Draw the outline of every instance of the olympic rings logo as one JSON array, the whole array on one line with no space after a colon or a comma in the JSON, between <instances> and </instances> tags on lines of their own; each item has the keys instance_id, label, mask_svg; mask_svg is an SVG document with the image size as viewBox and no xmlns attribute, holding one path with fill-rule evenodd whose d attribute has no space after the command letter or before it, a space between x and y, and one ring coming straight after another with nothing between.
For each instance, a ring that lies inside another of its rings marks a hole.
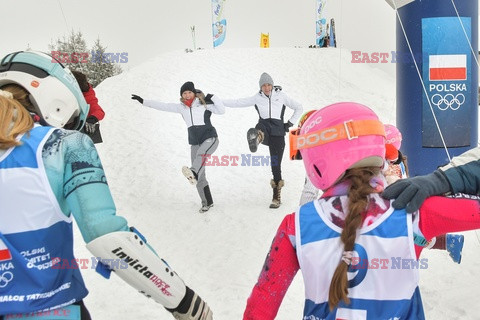
<instances>
[{"instance_id":1,"label":"olympic rings logo","mask_svg":"<svg viewBox=\"0 0 480 320\"><path fill-rule=\"evenodd\" d=\"M6 287L9 282L13 280L13 274L9 271L5 272L0 276L0 288L2 288Z\"/></svg>"},{"instance_id":2,"label":"olympic rings logo","mask_svg":"<svg viewBox=\"0 0 480 320\"><path fill-rule=\"evenodd\" d=\"M431 98L431 101L434 105L438 107L439 110L444 111L448 109L449 108L454 111L460 108L460 107L465 101L465 97L462 93L458 93L458 94L454 96L453 94L446 94L446 95L442 97L442 95L437 93L438 94L434 94Z\"/></svg>"}]
</instances>

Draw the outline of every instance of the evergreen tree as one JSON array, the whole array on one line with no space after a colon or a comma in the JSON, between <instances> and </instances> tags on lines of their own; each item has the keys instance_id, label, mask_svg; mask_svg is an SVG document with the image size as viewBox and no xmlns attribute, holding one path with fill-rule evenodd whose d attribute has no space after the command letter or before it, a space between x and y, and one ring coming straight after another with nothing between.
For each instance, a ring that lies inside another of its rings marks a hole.
<instances>
[{"instance_id":1,"label":"evergreen tree","mask_svg":"<svg viewBox=\"0 0 480 320\"><path fill-rule=\"evenodd\" d=\"M89 82L95 87L105 79L121 73L122 69L117 63L122 61L119 58L120 53L106 53L106 47L102 45L99 38L95 42L91 50L88 50L83 35L80 31L76 33L73 30L70 35L61 40L57 39L55 43L48 45L53 57L70 69L79 71L83 73L87 76Z\"/></svg>"},{"instance_id":2,"label":"evergreen tree","mask_svg":"<svg viewBox=\"0 0 480 320\"><path fill-rule=\"evenodd\" d=\"M98 37L94 44L90 53L91 55L90 73L89 80L94 87L98 84L105 79L114 75L114 65L109 61L110 56L105 54L106 52L106 47L101 44Z\"/></svg>"},{"instance_id":3,"label":"evergreen tree","mask_svg":"<svg viewBox=\"0 0 480 320\"><path fill-rule=\"evenodd\" d=\"M57 38L56 43L48 45L53 57L67 67L72 70L77 70L81 71L86 74L88 73L85 65L88 64L89 57L85 54L89 52L88 51L86 43L83 37L83 35L80 31L76 32L72 30L69 36L67 37L64 36L62 40L58 39Z\"/></svg>"}]
</instances>

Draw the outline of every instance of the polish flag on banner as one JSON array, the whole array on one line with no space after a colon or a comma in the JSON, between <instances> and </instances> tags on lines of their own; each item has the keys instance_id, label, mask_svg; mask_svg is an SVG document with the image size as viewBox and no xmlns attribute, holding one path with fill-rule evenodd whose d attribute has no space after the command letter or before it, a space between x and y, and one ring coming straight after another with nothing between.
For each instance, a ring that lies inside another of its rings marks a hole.
<instances>
[{"instance_id":1,"label":"polish flag on banner","mask_svg":"<svg viewBox=\"0 0 480 320\"><path fill-rule=\"evenodd\" d=\"M9 250L2 240L0 240L0 262L8 260L11 260L12 258L11 254Z\"/></svg>"},{"instance_id":2,"label":"polish flag on banner","mask_svg":"<svg viewBox=\"0 0 480 320\"><path fill-rule=\"evenodd\" d=\"M439 80L447 81L462 80L466 80L467 76L467 62L465 54L456 54L452 55L429 55L429 77L430 81L441 81Z\"/></svg>"}]
</instances>

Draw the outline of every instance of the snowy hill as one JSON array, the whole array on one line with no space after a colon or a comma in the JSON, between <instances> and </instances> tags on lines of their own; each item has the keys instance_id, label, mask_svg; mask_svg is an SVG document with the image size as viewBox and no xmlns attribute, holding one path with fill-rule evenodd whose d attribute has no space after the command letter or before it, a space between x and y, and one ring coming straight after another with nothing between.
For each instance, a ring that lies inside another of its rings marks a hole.
<instances>
[{"instance_id":1,"label":"snowy hill","mask_svg":"<svg viewBox=\"0 0 480 320\"><path fill-rule=\"evenodd\" d=\"M129 98L133 92L147 99L156 99L168 102L179 101L179 87L186 81L193 81L198 88L223 98L251 97L258 89L258 78L263 71L268 72L287 94L302 103L305 111L335 102L350 100L366 104L376 111L385 123L395 123L395 80L372 65L350 63L351 55L349 51L337 49L288 49L201 50L191 53L171 52L150 60L126 73L106 80L97 89L97 96L107 115L101 124L105 143L98 147L119 214L142 232L161 257L167 260L180 276L209 303L217 320L241 319L246 301L259 273L277 227L285 215L295 210L298 204L304 179L304 168L301 162L288 160L288 143L283 161L283 174L286 185L282 191L282 206L276 210L267 208L273 194L269 184L271 175L269 166L214 166L206 168L215 206L208 214L199 214L200 201L195 188L189 185L181 173L181 166L190 164L190 151L185 124L180 116L146 108ZM467 233L462 264L458 266L451 261L446 252L425 251L422 256L429 259L428 269L421 271L421 287L428 319L478 319L476 291L480 284L479 278L475 276L476 264L480 260L479 243L474 232ZM137 293L114 275L108 282L89 268L81 271L91 292L85 301L94 319L171 319L168 313L159 305ZM241 109L227 109L225 116L212 115L212 121L219 134L220 144L214 155L242 156L249 153L245 133L259 118L252 107ZM304 295L301 275L297 275L284 300L277 319L288 320L301 318ZM90 255L77 233L77 257L91 259ZM256 155L268 155L268 150L263 146ZM292 115L287 108L286 120Z\"/></svg>"}]
</instances>

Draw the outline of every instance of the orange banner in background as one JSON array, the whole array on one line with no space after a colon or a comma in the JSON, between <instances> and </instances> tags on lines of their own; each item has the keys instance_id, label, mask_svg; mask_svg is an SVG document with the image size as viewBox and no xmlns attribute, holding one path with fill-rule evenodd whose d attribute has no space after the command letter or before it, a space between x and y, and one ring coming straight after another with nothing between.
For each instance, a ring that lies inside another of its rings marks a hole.
<instances>
[{"instance_id":1,"label":"orange banner in background","mask_svg":"<svg viewBox=\"0 0 480 320\"><path fill-rule=\"evenodd\" d=\"M269 34L267 34L261 33L260 46L262 48L269 48Z\"/></svg>"}]
</instances>

